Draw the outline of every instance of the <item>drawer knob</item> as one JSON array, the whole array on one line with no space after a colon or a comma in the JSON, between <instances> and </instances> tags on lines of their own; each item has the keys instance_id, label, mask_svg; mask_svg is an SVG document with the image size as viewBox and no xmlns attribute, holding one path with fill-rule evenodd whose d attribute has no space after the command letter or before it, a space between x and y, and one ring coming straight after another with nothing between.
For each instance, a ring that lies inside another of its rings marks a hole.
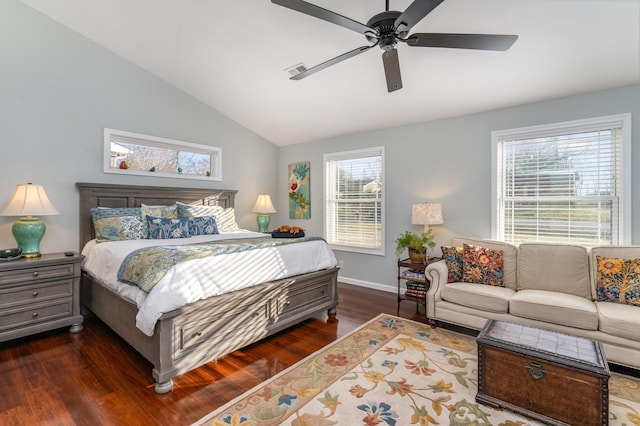
<instances>
[{"instance_id":1,"label":"drawer knob","mask_svg":"<svg viewBox=\"0 0 640 426\"><path fill-rule=\"evenodd\" d=\"M35 290L32 294L33 297L37 297L39 293L36 291Z\"/></svg>"},{"instance_id":2,"label":"drawer knob","mask_svg":"<svg viewBox=\"0 0 640 426\"><path fill-rule=\"evenodd\" d=\"M202 332L196 332L192 334L191 338L196 338L201 336L202 334Z\"/></svg>"},{"instance_id":3,"label":"drawer knob","mask_svg":"<svg viewBox=\"0 0 640 426\"><path fill-rule=\"evenodd\" d=\"M291 304L291 303L288 299L285 303L286 306L287 304L287 306Z\"/></svg>"},{"instance_id":4,"label":"drawer knob","mask_svg":"<svg viewBox=\"0 0 640 426\"><path fill-rule=\"evenodd\" d=\"M39 273L38 271L34 271L33 274L34 277L36 277L40 274Z\"/></svg>"},{"instance_id":5,"label":"drawer knob","mask_svg":"<svg viewBox=\"0 0 640 426\"><path fill-rule=\"evenodd\" d=\"M528 373L533 379L538 380L542 379L546 376L546 372L544 368L540 363L535 362L531 361L533 362L530 362L526 365L526 369Z\"/></svg>"},{"instance_id":6,"label":"drawer knob","mask_svg":"<svg viewBox=\"0 0 640 426\"><path fill-rule=\"evenodd\" d=\"M33 318L37 318L38 317L38 313L36 312L35 311L32 315Z\"/></svg>"}]
</instances>

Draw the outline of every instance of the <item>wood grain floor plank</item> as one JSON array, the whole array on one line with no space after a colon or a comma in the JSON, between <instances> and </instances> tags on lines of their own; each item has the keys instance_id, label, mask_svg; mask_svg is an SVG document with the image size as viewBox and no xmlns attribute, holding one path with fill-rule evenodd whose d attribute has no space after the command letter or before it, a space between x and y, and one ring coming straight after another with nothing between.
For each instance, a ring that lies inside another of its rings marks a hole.
<instances>
[{"instance_id":1,"label":"wood grain floor plank","mask_svg":"<svg viewBox=\"0 0 640 426\"><path fill-rule=\"evenodd\" d=\"M331 321L324 315L314 318L176 378L173 392L162 395L155 394L150 364L99 320L93 317L87 318L84 331L72 335L66 328L0 344L0 389L5 390L0 402L0 425L58 425L62 426L107 425L189 425L216 408L292 365L383 312L396 314L396 294L340 283L339 288L339 301L337 321ZM417 311L414 303L403 302L400 316L424 322L424 309Z\"/></svg>"}]
</instances>

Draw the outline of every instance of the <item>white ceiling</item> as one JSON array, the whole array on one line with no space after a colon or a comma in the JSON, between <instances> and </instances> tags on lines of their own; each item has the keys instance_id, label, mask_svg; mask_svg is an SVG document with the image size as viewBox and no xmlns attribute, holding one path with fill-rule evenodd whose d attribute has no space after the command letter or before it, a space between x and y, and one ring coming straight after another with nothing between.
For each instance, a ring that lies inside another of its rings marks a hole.
<instances>
[{"instance_id":1,"label":"white ceiling","mask_svg":"<svg viewBox=\"0 0 640 426\"><path fill-rule=\"evenodd\" d=\"M200 100L277 145L282 146L375 129L399 126L632 84L640 84L640 0L446 0L410 31L516 34L520 37L509 51L498 52L410 47L402 43L398 47L404 89L387 93L380 49L376 48L299 81L291 81L285 69L301 62L310 67L369 42L360 34L262 0L25 0L23 2ZM310 0L315 4L363 23L385 8L385 0ZM404 11L412 0L390 0L391 9Z\"/></svg>"}]
</instances>

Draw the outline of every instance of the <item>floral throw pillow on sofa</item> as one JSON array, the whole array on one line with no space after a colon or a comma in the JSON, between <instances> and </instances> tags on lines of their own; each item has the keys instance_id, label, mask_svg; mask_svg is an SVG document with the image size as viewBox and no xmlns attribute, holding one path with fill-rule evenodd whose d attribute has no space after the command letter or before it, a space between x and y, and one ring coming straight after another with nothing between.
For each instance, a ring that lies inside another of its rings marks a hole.
<instances>
[{"instance_id":1,"label":"floral throw pillow on sofa","mask_svg":"<svg viewBox=\"0 0 640 426\"><path fill-rule=\"evenodd\" d=\"M502 250L495 250L483 247L479 247L467 244L464 244L463 251L463 282L485 284L495 286L504 286L503 280L504 274L503 268L504 264L503 254Z\"/></svg>"},{"instance_id":2,"label":"floral throw pillow on sofa","mask_svg":"<svg viewBox=\"0 0 640 426\"><path fill-rule=\"evenodd\" d=\"M441 246L442 256L445 261L448 271L448 277L447 282L449 283L462 281L463 277L463 269L462 265L463 257L463 247L451 247Z\"/></svg>"},{"instance_id":3,"label":"floral throw pillow on sofa","mask_svg":"<svg viewBox=\"0 0 640 426\"><path fill-rule=\"evenodd\" d=\"M599 301L606 301L640 306L640 259L631 259L605 258L597 256L597 295Z\"/></svg>"}]
</instances>

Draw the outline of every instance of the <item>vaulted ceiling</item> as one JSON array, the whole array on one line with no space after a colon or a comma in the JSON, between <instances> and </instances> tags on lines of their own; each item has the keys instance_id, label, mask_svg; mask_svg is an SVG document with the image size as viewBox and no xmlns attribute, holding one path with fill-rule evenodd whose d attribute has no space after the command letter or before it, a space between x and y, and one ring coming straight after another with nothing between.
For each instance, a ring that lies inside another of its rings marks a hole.
<instances>
[{"instance_id":1,"label":"vaulted ceiling","mask_svg":"<svg viewBox=\"0 0 640 426\"><path fill-rule=\"evenodd\" d=\"M411 32L432 32L516 34L519 38L509 51L503 52L397 46L404 88L387 93L380 48L370 50L299 81L289 80L288 68L300 63L311 67L350 50L370 44L361 34L262 0L22 0L30 6L205 103L278 146L324 139L368 130L399 126L605 89L640 83L640 0L446 0L413 28ZM314 4L363 23L385 9L385 0L308 0ZM390 10L404 11L412 0L390 0Z\"/></svg>"}]
</instances>

